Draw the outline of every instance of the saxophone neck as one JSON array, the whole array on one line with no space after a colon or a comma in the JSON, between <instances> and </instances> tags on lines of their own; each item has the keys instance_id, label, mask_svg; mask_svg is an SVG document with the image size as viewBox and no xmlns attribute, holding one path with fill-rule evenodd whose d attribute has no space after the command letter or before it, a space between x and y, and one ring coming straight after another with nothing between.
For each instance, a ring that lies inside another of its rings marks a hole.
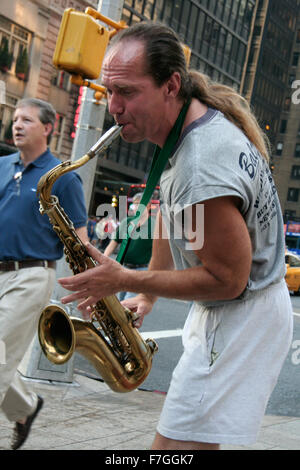
<instances>
[{"instance_id":1,"label":"saxophone neck","mask_svg":"<svg viewBox=\"0 0 300 470\"><path fill-rule=\"evenodd\" d=\"M116 125L112 127L103 135L100 138L90 149L84 156L78 159L73 161L69 160L61 163L47 172L46 174L41 177L38 183L37 188L37 194L40 198L41 204L43 207L46 204L51 202L51 192L53 185L57 179L61 176L66 173L77 169L85 164L90 160L96 156L99 152L104 151L120 134L123 126Z\"/></svg>"},{"instance_id":2,"label":"saxophone neck","mask_svg":"<svg viewBox=\"0 0 300 470\"><path fill-rule=\"evenodd\" d=\"M87 154L79 159L73 162L69 160L61 163L56 166L43 175L40 179L37 186L37 194L40 199L42 205L47 202L51 202L51 194L52 188L57 179L64 174L77 169L82 166L89 161L92 157Z\"/></svg>"}]
</instances>

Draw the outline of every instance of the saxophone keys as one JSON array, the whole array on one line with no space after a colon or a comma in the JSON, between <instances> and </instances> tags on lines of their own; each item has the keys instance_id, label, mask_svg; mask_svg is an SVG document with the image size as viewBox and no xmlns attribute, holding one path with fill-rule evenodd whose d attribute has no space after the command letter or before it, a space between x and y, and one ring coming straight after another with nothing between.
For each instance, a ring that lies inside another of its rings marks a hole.
<instances>
[{"instance_id":1,"label":"saxophone keys","mask_svg":"<svg viewBox=\"0 0 300 470\"><path fill-rule=\"evenodd\" d=\"M128 320L133 322L137 320L138 320L139 316L137 313L132 311L126 307L123 307L128 318Z\"/></svg>"},{"instance_id":2,"label":"saxophone keys","mask_svg":"<svg viewBox=\"0 0 300 470\"><path fill-rule=\"evenodd\" d=\"M40 200L39 203L39 211L42 216L45 212L45 210Z\"/></svg>"},{"instance_id":3,"label":"saxophone keys","mask_svg":"<svg viewBox=\"0 0 300 470\"><path fill-rule=\"evenodd\" d=\"M79 252L82 248L80 244L79 243L75 243L73 246L73 248L75 252Z\"/></svg>"},{"instance_id":4,"label":"saxophone keys","mask_svg":"<svg viewBox=\"0 0 300 470\"><path fill-rule=\"evenodd\" d=\"M157 343L153 339L149 338L145 340L147 341L146 342L150 349L152 353L153 354L154 354L158 351L158 347Z\"/></svg>"}]
</instances>

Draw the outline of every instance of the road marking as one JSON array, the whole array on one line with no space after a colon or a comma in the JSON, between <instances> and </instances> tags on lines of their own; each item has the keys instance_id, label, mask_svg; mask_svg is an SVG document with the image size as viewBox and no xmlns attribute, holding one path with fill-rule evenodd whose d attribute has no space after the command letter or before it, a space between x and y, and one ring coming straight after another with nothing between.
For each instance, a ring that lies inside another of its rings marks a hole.
<instances>
[{"instance_id":1,"label":"road marking","mask_svg":"<svg viewBox=\"0 0 300 470\"><path fill-rule=\"evenodd\" d=\"M176 329L172 330L162 330L158 331L142 332L140 333L143 338L143 339L152 338L154 339L161 338L171 337L180 336L182 335L182 329Z\"/></svg>"},{"instance_id":2,"label":"road marking","mask_svg":"<svg viewBox=\"0 0 300 470\"><path fill-rule=\"evenodd\" d=\"M143 338L144 339L151 338L156 339L161 338L174 337L181 336L183 330L181 329L176 329L172 330L161 330L157 331L141 332L140 333ZM293 315L300 317L300 313L296 312L293 312Z\"/></svg>"}]
</instances>

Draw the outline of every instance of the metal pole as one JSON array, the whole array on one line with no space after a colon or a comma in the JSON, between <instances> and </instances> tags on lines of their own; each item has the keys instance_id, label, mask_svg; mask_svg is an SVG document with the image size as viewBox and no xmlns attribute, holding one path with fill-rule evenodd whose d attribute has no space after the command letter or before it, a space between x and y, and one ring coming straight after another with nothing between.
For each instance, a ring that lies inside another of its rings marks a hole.
<instances>
[{"instance_id":1,"label":"metal pole","mask_svg":"<svg viewBox=\"0 0 300 470\"><path fill-rule=\"evenodd\" d=\"M78 122L78 126L73 146L72 155L72 161L76 160L84 155L97 141L101 137L106 109L106 101L102 99L100 105L95 102L93 90L86 87L84 89ZM97 158L96 157L77 170L83 182L83 186L87 211L89 208L97 164ZM100 0L97 9L103 15L117 22L121 19L124 0ZM70 270L63 258L57 265L57 278L64 277L70 275ZM56 284L53 297L58 300L67 293L57 282ZM100 84L100 78L95 82Z\"/></svg>"},{"instance_id":2,"label":"metal pole","mask_svg":"<svg viewBox=\"0 0 300 470\"><path fill-rule=\"evenodd\" d=\"M106 110L106 102L101 101L101 104L96 104L94 98L94 91L88 88L84 88L82 103L79 116L78 127L73 145L72 160L76 160L86 154L89 149L94 145L101 136ZM50 380L64 382L73 382L73 371L74 355L68 363L62 366L52 365L43 354L36 336L26 354L19 368L20 372L27 378ZM97 158L94 158L85 165L79 168L78 172L82 179L87 211L89 208L97 162ZM120 21L124 2L124 0L100 0L97 9L103 15L117 22ZM64 277L72 274L71 271L64 258L57 262L56 278ZM53 302L59 304L60 300L67 292L56 282L52 298ZM72 315L76 315L76 306L72 305L70 309Z\"/></svg>"},{"instance_id":3,"label":"metal pole","mask_svg":"<svg viewBox=\"0 0 300 470\"><path fill-rule=\"evenodd\" d=\"M100 104L96 104L94 98L94 91L88 88L84 88L82 103L80 111L77 130L73 147L72 160L76 160L85 154L94 143L98 140L101 135L106 111L106 101L101 100ZM84 191L86 203L86 207L89 208L94 182L97 163L97 158L77 170L83 181ZM100 0L97 9L103 15L117 22L121 19L124 0ZM95 82L100 84L100 78Z\"/></svg>"}]
</instances>

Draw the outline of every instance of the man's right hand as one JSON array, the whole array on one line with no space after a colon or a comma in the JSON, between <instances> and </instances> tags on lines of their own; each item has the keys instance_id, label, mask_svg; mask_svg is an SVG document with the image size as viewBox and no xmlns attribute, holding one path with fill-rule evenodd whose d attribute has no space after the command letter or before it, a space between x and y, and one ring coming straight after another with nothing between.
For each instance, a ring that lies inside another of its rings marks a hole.
<instances>
[{"instance_id":1,"label":"man's right hand","mask_svg":"<svg viewBox=\"0 0 300 470\"><path fill-rule=\"evenodd\" d=\"M125 300L120 303L129 309L133 312L135 312L138 317L138 319L133 322L134 327L139 328L141 327L143 322L144 316L151 312L156 299L156 297L148 295L143 294L139 294L135 297L131 298Z\"/></svg>"}]
</instances>

